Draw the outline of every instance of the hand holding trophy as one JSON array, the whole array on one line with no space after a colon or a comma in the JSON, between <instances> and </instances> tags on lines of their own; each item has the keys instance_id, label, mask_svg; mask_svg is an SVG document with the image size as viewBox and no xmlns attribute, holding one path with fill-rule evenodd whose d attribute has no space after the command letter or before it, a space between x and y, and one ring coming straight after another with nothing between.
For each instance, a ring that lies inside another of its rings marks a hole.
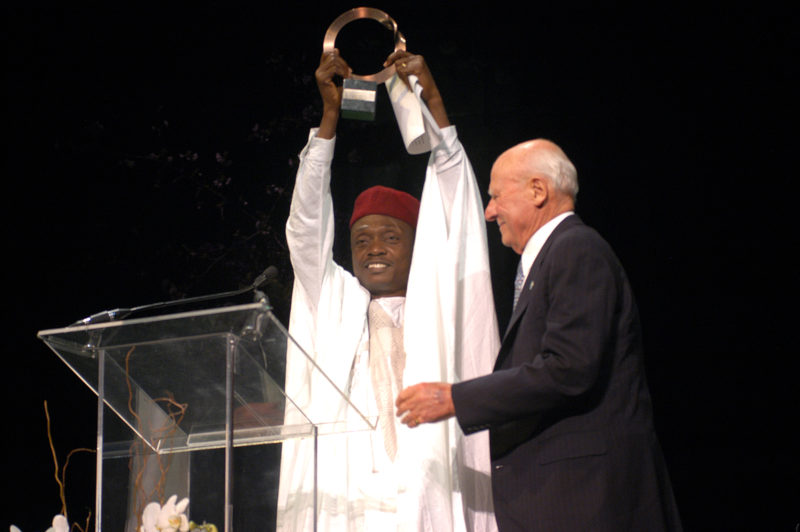
<instances>
[{"instance_id":1,"label":"hand holding trophy","mask_svg":"<svg viewBox=\"0 0 800 532\"><path fill-rule=\"evenodd\" d=\"M366 7L358 7L344 13L335 19L326 32L323 43L323 62L317 72L318 84L320 79L320 71L327 63L331 63L329 68L339 69L335 73L342 76L344 80L340 97L341 116L345 118L365 120L374 120L375 116L377 85L385 82L396 73L395 63L385 64L383 69L373 74L363 75L354 74L337 52L335 44L336 38L342 27L351 22L358 19L372 19L378 22L392 32L394 40L394 48L395 52L406 50L406 42L404 36L399 32L396 22L386 13L378 9ZM323 92L323 100L328 104ZM324 88L320 86L321 93Z\"/></svg>"}]
</instances>

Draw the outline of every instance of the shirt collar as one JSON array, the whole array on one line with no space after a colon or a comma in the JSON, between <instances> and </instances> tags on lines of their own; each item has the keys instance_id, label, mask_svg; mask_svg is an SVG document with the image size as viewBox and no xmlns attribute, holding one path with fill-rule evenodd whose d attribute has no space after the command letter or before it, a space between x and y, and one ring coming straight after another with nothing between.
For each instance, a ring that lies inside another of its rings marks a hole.
<instances>
[{"instance_id":1,"label":"shirt collar","mask_svg":"<svg viewBox=\"0 0 800 532\"><path fill-rule=\"evenodd\" d=\"M567 211L551 219L536 231L527 242L525 247L521 256L522 272L526 279L533 263L547 240L555 228L566 218L574 213L574 211Z\"/></svg>"},{"instance_id":2,"label":"shirt collar","mask_svg":"<svg viewBox=\"0 0 800 532\"><path fill-rule=\"evenodd\" d=\"M376 299L386 313L391 317L394 327L401 327L404 322L404 310L405 296L393 296L389 297L383 297Z\"/></svg>"}]
</instances>

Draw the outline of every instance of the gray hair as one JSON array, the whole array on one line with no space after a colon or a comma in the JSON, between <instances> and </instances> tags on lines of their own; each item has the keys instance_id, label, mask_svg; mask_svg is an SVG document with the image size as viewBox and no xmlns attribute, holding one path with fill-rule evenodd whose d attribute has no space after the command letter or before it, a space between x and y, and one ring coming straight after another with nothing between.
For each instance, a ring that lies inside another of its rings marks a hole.
<instances>
[{"instance_id":1,"label":"gray hair","mask_svg":"<svg viewBox=\"0 0 800 532\"><path fill-rule=\"evenodd\" d=\"M537 150L533 163L535 170L546 175L558 190L568 195L575 201L579 188L576 168L563 151L556 145L551 143L550 147L546 149Z\"/></svg>"}]
</instances>

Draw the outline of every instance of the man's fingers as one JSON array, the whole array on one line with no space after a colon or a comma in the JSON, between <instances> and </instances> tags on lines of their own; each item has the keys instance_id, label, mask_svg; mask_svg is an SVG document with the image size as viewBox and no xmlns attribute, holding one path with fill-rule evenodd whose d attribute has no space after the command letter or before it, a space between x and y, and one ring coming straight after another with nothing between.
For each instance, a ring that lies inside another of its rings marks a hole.
<instances>
[{"instance_id":1,"label":"man's fingers","mask_svg":"<svg viewBox=\"0 0 800 532\"><path fill-rule=\"evenodd\" d=\"M384 63L384 68L394 63L398 62L398 60L405 58L406 62L411 55L408 51L398 50L393 52L389 55Z\"/></svg>"},{"instance_id":2,"label":"man's fingers","mask_svg":"<svg viewBox=\"0 0 800 532\"><path fill-rule=\"evenodd\" d=\"M332 77L335 74L345 77L350 76L351 70L346 61L339 55L338 50L334 50L333 52L324 52L321 57L318 72L323 75Z\"/></svg>"}]
</instances>

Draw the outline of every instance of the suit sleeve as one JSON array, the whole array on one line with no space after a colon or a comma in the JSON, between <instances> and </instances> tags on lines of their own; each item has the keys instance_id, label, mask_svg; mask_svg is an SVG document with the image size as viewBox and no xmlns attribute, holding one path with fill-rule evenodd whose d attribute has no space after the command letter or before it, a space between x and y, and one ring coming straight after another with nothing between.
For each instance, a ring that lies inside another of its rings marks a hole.
<instances>
[{"instance_id":1,"label":"suit sleeve","mask_svg":"<svg viewBox=\"0 0 800 532\"><path fill-rule=\"evenodd\" d=\"M457 418L464 431L469 433L519 420L548 419L579 408L588 401L597 382L608 369L609 360L603 360L613 337L616 304L618 297L616 263L605 250L601 240L584 231L573 231L555 241L547 256L533 276L526 280L526 289L534 280L534 287L520 300L520 304L527 304L523 315L512 326L500 356L512 357L512 367L500 369L489 375L454 385L453 396ZM530 323L539 323L541 328L531 327Z\"/></svg>"}]
</instances>

